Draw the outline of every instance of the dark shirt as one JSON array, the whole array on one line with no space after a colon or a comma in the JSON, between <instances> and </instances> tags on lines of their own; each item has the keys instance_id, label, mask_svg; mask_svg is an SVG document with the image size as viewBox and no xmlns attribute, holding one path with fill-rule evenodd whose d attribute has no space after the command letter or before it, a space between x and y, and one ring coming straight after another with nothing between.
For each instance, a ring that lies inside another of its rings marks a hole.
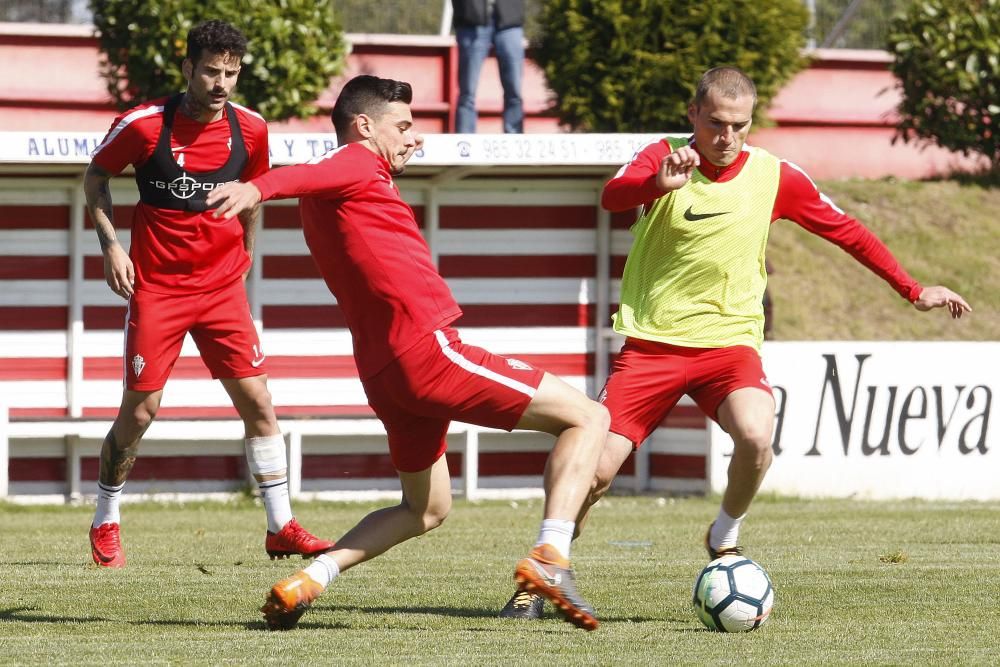
<instances>
[{"instance_id":1,"label":"dark shirt","mask_svg":"<svg viewBox=\"0 0 1000 667\"><path fill-rule=\"evenodd\" d=\"M461 27L484 26L494 24L496 28L501 29L523 25L525 12L523 0L452 0L453 12L453 24L456 28Z\"/></svg>"}]
</instances>

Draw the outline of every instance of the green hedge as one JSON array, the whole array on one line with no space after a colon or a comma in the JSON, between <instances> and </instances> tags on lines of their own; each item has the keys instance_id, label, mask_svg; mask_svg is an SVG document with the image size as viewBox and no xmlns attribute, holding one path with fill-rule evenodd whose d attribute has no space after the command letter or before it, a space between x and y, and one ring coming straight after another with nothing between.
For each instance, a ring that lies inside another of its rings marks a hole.
<instances>
[{"instance_id":1,"label":"green hedge","mask_svg":"<svg viewBox=\"0 0 1000 667\"><path fill-rule=\"evenodd\" d=\"M1000 121L1000 0L923 0L913 4L905 14L894 20L888 46L895 57L891 69L900 81L902 96L898 137L905 141L929 141L953 150L981 153L989 158L996 168L1000 163L1000 145L996 126Z\"/></svg>"},{"instance_id":2,"label":"green hedge","mask_svg":"<svg viewBox=\"0 0 1000 667\"><path fill-rule=\"evenodd\" d=\"M343 33L334 13L332 0L278 0L274 2L249 2L238 0L220 0L210 3L192 0L91 0L94 22L99 32L100 47L105 59L101 69L110 92L122 110L150 98L166 95L183 90L185 83L180 67L186 51L186 36L191 27L206 19L227 20L247 35L250 43L235 98L270 120L309 116L317 111L312 103L328 87L330 79L342 71L347 56Z\"/></svg>"},{"instance_id":3,"label":"green hedge","mask_svg":"<svg viewBox=\"0 0 1000 667\"><path fill-rule=\"evenodd\" d=\"M801 0L610 0L543 0L540 23L542 34L533 53L556 96L555 110L561 122L577 130L612 132L684 131L690 127L685 113L701 73L714 66L729 65L740 67L754 79L759 94L759 110L764 108L782 85L805 64L800 55L808 16Z\"/></svg>"}]
</instances>

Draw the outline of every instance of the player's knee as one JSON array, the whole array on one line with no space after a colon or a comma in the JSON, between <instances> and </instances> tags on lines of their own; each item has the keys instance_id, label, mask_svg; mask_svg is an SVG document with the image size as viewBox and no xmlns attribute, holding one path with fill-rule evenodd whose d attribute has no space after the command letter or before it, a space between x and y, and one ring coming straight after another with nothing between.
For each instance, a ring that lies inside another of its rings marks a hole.
<instances>
[{"instance_id":1,"label":"player's knee","mask_svg":"<svg viewBox=\"0 0 1000 667\"><path fill-rule=\"evenodd\" d=\"M274 413L272 398L270 391L264 386L263 386L249 396L246 403L252 414L250 416L257 420L272 421L277 422Z\"/></svg>"},{"instance_id":2,"label":"player's knee","mask_svg":"<svg viewBox=\"0 0 1000 667\"><path fill-rule=\"evenodd\" d=\"M760 467L768 467L773 455L771 445L772 430L768 424L758 424L742 428L740 432L734 439L737 445L744 449L748 453L755 464Z\"/></svg>"},{"instance_id":3,"label":"player's knee","mask_svg":"<svg viewBox=\"0 0 1000 667\"><path fill-rule=\"evenodd\" d=\"M248 433L275 433L280 431L277 420L269 395L255 397L238 403L238 410Z\"/></svg>"},{"instance_id":4,"label":"player's knee","mask_svg":"<svg viewBox=\"0 0 1000 667\"><path fill-rule=\"evenodd\" d=\"M595 402L599 413L599 430L606 432L609 430L611 422L611 418L609 410L603 404Z\"/></svg>"},{"instance_id":5,"label":"player's knee","mask_svg":"<svg viewBox=\"0 0 1000 667\"><path fill-rule=\"evenodd\" d=\"M133 408L127 416L130 420L134 429L140 432L144 432L155 419L159 406L158 402L146 400L140 403Z\"/></svg>"},{"instance_id":6,"label":"player's knee","mask_svg":"<svg viewBox=\"0 0 1000 667\"><path fill-rule=\"evenodd\" d=\"M588 429L607 433L610 426L610 413L604 405L588 399L587 404L583 412L584 416L582 426Z\"/></svg>"},{"instance_id":7,"label":"player's knee","mask_svg":"<svg viewBox=\"0 0 1000 667\"><path fill-rule=\"evenodd\" d=\"M427 512L424 517L424 526L425 532L432 530L442 525L449 514L449 510L445 510L441 511Z\"/></svg>"},{"instance_id":8,"label":"player's knee","mask_svg":"<svg viewBox=\"0 0 1000 667\"><path fill-rule=\"evenodd\" d=\"M427 532L441 526L450 513L451 507L451 500L449 496L448 500L432 504L427 507L423 513L421 520L423 532Z\"/></svg>"}]
</instances>

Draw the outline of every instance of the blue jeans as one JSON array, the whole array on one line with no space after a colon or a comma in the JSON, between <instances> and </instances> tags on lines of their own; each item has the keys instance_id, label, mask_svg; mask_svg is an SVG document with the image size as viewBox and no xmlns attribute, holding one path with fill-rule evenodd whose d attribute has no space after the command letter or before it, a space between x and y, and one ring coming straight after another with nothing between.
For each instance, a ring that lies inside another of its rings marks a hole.
<instances>
[{"instance_id":1,"label":"blue jeans","mask_svg":"<svg viewBox=\"0 0 1000 667\"><path fill-rule=\"evenodd\" d=\"M470 27L460 27L455 30L459 49L458 75L459 89L458 107L456 114L456 131L460 133L475 133L477 116L475 100L482 65L490 50L491 46L495 49L504 96L503 121L504 133L523 133L523 111L521 93L521 83L524 60L524 37L523 28L519 26L497 30L493 25Z\"/></svg>"}]
</instances>

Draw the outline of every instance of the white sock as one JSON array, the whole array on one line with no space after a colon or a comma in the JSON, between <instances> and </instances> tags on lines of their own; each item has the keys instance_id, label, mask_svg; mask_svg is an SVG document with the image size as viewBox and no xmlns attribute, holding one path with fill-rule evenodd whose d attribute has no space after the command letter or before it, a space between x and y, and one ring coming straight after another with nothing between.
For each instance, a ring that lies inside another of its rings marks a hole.
<instances>
[{"instance_id":1,"label":"white sock","mask_svg":"<svg viewBox=\"0 0 1000 667\"><path fill-rule=\"evenodd\" d=\"M327 554L322 554L303 570L308 576L319 584L325 589L340 573L339 567L335 560Z\"/></svg>"},{"instance_id":2,"label":"white sock","mask_svg":"<svg viewBox=\"0 0 1000 667\"><path fill-rule=\"evenodd\" d=\"M105 523L120 523L120 515L119 508L120 500L125 483L115 486L111 486L98 482L97 499L97 506L92 526L97 527Z\"/></svg>"},{"instance_id":3,"label":"white sock","mask_svg":"<svg viewBox=\"0 0 1000 667\"><path fill-rule=\"evenodd\" d=\"M257 482L265 508L268 526L267 530L273 533L279 532L293 517L289 497L287 476L283 478Z\"/></svg>"},{"instance_id":4,"label":"white sock","mask_svg":"<svg viewBox=\"0 0 1000 667\"><path fill-rule=\"evenodd\" d=\"M575 522L567 520L548 519L544 519L541 524L540 532L535 547L545 543L554 546L567 560L570 556L570 549L575 527Z\"/></svg>"},{"instance_id":5,"label":"white sock","mask_svg":"<svg viewBox=\"0 0 1000 667\"><path fill-rule=\"evenodd\" d=\"M720 511L711 528L709 539L710 546L714 549L733 547L737 546L739 534L740 526L746 514L736 518L730 517L720 506Z\"/></svg>"}]
</instances>

